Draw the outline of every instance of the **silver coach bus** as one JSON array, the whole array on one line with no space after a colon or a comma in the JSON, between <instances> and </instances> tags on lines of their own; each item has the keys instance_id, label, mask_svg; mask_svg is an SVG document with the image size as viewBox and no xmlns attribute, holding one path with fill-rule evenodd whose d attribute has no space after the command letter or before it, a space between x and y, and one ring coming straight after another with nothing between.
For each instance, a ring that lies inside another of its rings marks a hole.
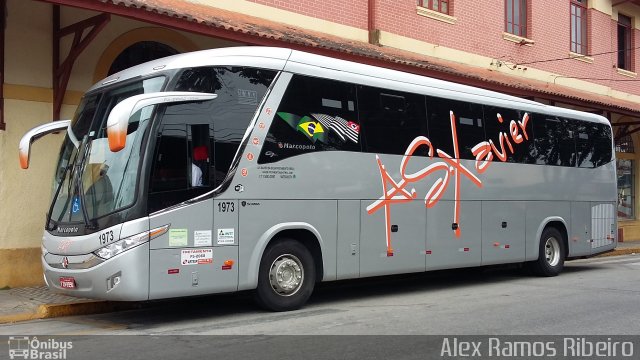
<instances>
[{"instance_id":1,"label":"silver coach bus","mask_svg":"<svg viewBox=\"0 0 640 360\"><path fill-rule=\"evenodd\" d=\"M84 96L73 119L45 124L29 131L20 142L20 166L28 168L31 142L48 133L66 131L55 172L52 199L45 226L42 259L46 284L55 291L82 297L133 301L255 289L256 300L267 309L279 311L299 308L308 300L316 282L502 263L524 263L540 276L557 276L567 259L591 256L616 247L616 178L611 126L605 118L445 81L280 48L238 47L182 54L146 63L113 75L93 86Z\"/></svg>"}]
</instances>

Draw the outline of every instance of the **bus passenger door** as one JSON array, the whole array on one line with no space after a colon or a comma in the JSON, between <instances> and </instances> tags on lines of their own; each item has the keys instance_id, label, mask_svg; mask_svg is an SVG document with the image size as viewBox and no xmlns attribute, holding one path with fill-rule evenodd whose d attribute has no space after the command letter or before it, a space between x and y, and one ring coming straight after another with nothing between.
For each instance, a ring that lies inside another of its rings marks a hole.
<instances>
[{"instance_id":1,"label":"bus passenger door","mask_svg":"<svg viewBox=\"0 0 640 360\"><path fill-rule=\"evenodd\" d=\"M388 219L385 218L385 210L383 206L371 214L367 213L367 207L376 200L366 200L361 202L360 265L360 277L412 272L421 272L425 270L424 244L426 224L426 209L423 200L416 200L404 203L391 205L388 214ZM387 246L387 225L389 229L390 242Z\"/></svg>"},{"instance_id":2,"label":"bus passenger door","mask_svg":"<svg viewBox=\"0 0 640 360\"><path fill-rule=\"evenodd\" d=\"M216 187L216 177L212 130L209 124L199 122L199 117L185 117L177 106L171 106L166 109L156 138L150 177L148 203L151 229L169 224L168 232L150 242L150 299L233 291L237 290L237 223L238 206L237 201L215 201L208 195Z\"/></svg>"}]
</instances>

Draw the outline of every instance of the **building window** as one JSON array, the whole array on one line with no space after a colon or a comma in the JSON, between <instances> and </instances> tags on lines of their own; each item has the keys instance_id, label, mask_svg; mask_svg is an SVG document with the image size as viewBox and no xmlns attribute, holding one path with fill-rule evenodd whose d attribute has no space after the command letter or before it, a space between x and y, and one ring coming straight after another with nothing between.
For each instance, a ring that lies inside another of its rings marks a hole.
<instances>
[{"instance_id":1,"label":"building window","mask_svg":"<svg viewBox=\"0 0 640 360\"><path fill-rule=\"evenodd\" d=\"M570 12L571 34L571 51L575 53L586 55L587 53L587 0L570 0Z\"/></svg>"},{"instance_id":2,"label":"building window","mask_svg":"<svg viewBox=\"0 0 640 360\"><path fill-rule=\"evenodd\" d=\"M418 0L418 5L428 9L449 15L450 15L450 4L451 0Z\"/></svg>"},{"instance_id":3,"label":"building window","mask_svg":"<svg viewBox=\"0 0 640 360\"><path fill-rule=\"evenodd\" d=\"M505 31L512 34L523 37L527 37L527 0L505 0Z\"/></svg>"},{"instance_id":4,"label":"building window","mask_svg":"<svg viewBox=\"0 0 640 360\"><path fill-rule=\"evenodd\" d=\"M634 217L635 198L634 189L634 161L627 159L617 159L618 207L618 219L633 219Z\"/></svg>"},{"instance_id":5,"label":"building window","mask_svg":"<svg viewBox=\"0 0 640 360\"><path fill-rule=\"evenodd\" d=\"M615 151L619 153L635 153L634 148L633 139L632 141L631 135L626 135L616 141L615 146Z\"/></svg>"},{"instance_id":6,"label":"building window","mask_svg":"<svg viewBox=\"0 0 640 360\"><path fill-rule=\"evenodd\" d=\"M617 42L618 68L631 71L632 69L632 35L631 18L621 14L620 13L618 17L617 34L618 39Z\"/></svg>"},{"instance_id":7,"label":"building window","mask_svg":"<svg viewBox=\"0 0 640 360\"><path fill-rule=\"evenodd\" d=\"M634 160L622 158L625 155L621 155L616 161L617 167L618 201L618 219L634 219L635 213L635 194L634 190L635 178L635 164ZM631 135L626 135L619 138L615 141L615 151L618 153L623 153L634 154L634 144Z\"/></svg>"}]
</instances>

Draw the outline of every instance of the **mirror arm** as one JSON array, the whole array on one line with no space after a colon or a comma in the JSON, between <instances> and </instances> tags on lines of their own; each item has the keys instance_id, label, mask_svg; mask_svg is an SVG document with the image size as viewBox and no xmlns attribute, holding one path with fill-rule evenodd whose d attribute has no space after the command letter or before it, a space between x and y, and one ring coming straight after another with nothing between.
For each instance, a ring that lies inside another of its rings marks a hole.
<instances>
[{"instance_id":1,"label":"mirror arm","mask_svg":"<svg viewBox=\"0 0 640 360\"><path fill-rule=\"evenodd\" d=\"M210 93L188 92L157 92L132 96L118 103L110 112L107 122L107 132L110 150L113 152L117 152L121 150L125 147L128 127L130 117L139 110L147 106L160 104L179 103L197 102L211 100L215 99L218 95Z\"/></svg>"},{"instance_id":2,"label":"mirror arm","mask_svg":"<svg viewBox=\"0 0 640 360\"><path fill-rule=\"evenodd\" d=\"M27 132L20 141L19 146L19 156L20 164L22 169L27 169L29 165L31 144L35 141L51 133L59 132L70 127L71 120L61 120L57 121L51 122L37 126Z\"/></svg>"}]
</instances>

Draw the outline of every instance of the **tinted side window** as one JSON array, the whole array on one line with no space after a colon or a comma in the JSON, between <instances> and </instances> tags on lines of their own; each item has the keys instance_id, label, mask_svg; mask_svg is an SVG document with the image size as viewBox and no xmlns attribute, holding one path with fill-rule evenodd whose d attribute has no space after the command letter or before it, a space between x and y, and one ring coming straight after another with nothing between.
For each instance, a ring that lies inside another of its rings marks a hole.
<instances>
[{"instance_id":1,"label":"tinted side window","mask_svg":"<svg viewBox=\"0 0 640 360\"><path fill-rule=\"evenodd\" d=\"M601 166L611 162L613 156L612 151L613 146L612 133L610 126L605 124L596 124L596 139L594 149L594 153L591 160L595 167Z\"/></svg>"},{"instance_id":2,"label":"tinted side window","mask_svg":"<svg viewBox=\"0 0 640 360\"><path fill-rule=\"evenodd\" d=\"M425 102L424 96L364 86L358 86L358 102L359 114L362 124L362 134L364 151L375 153L396 154L404 154L410 143L417 137L421 135L427 136ZM422 153L415 155L426 155L427 149L421 146L418 150Z\"/></svg>"},{"instance_id":3,"label":"tinted side window","mask_svg":"<svg viewBox=\"0 0 640 360\"><path fill-rule=\"evenodd\" d=\"M331 80L295 75L291 81L276 112L257 163L271 163L290 157L310 152L335 150L342 151L360 151L360 127L358 119L356 99L356 90L354 85Z\"/></svg>"},{"instance_id":4,"label":"tinted side window","mask_svg":"<svg viewBox=\"0 0 640 360\"><path fill-rule=\"evenodd\" d=\"M469 103L439 98L427 97L428 130L428 136L435 148L443 151L453 157L455 156L454 152L451 122L451 111L455 118L459 157L465 159L475 159L471 151L474 146L485 140L485 131L484 127L482 106L474 103Z\"/></svg>"},{"instance_id":5,"label":"tinted side window","mask_svg":"<svg viewBox=\"0 0 640 360\"><path fill-rule=\"evenodd\" d=\"M492 148L497 159L495 160L500 160L500 157L505 156L507 162L526 163L536 163L537 156L533 136L533 115L524 111L501 108L490 106L485 106L484 110L487 135L487 139L493 143Z\"/></svg>"},{"instance_id":6,"label":"tinted side window","mask_svg":"<svg viewBox=\"0 0 640 360\"><path fill-rule=\"evenodd\" d=\"M535 138L535 143L537 155L537 164L555 165L562 166L575 166L576 160L576 153L575 140L573 135L574 131L570 123L566 119L543 115L538 115L535 122L533 123L533 127Z\"/></svg>"},{"instance_id":7,"label":"tinted side window","mask_svg":"<svg viewBox=\"0 0 640 360\"><path fill-rule=\"evenodd\" d=\"M199 67L185 70L180 77L175 86L175 91L187 91L217 93L218 97L212 101L200 105L194 104L177 105L176 114L187 114L201 116L204 122L212 125L214 133L213 158L211 173L216 175L214 187L219 186L225 178L227 174L249 124L253 118L258 106L275 76L276 72L271 70L237 67Z\"/></svg>"},{"instance_id":8,"label":"tinted side window","mask_svg":"<svg viewBox=\"0 0 640 360\"><path fill-rule=\"evenodd\" d=\"M456 129L458 142L459 158L464 159L471 159L475 160L475 156L472 153L472 149L479 143L485 140L486 134L485 122L483 120L483 111L482 106L472 103L458 103L454 110L453 109L456 121Z\"/></svg>"},{"instance_id":9,"label":"tinted side window","mask_svg":"<svg viewBox=\"0 0 640 360\"><path fill-rule=\"evenodd\" d=\"M167 105L157 119L160 123L156 139L155 157L151 174L148 209L152 212L190 199L210 191L219 186L227 176L233 160L249 124L253 118L258 105L275 75L275 71L235 67L203 67L184 70L174 88L178 91L214 92L218 95L216 99L209 101Z\"/></svg>"},{"instance_id":10,"label":"tinted side window","mask_svg":"<svg viewBox=\"0 0 640 360\"><path fill-rule=\"evenodd\" d=\"M160 209L183 201L183 193L188 190L189 181L187 127L183 124L165 124L160 130L156 139L156 146L151 177L149 196L149 213Z\"/></svg>"},{"instance_id":11,"label":"tinted side window","mask_svg":"<svg viewBox=\"0 0 640 360\"><path fill-rule=\"evenodd\" d=\"M612 155L612 147L611 132L608 125L581 121L572 121L574 125L576 140L577 164L579 167L592 168L598 167L610 162Z\"/></svg>"},{"instance_id":12,"label":"tinted side window","mask_svg":"<svg viewBox=\"0 0 640 360\"><path fill-rule=\"evenodd\" d=\"M80 107L76 110L76 114L72 123L72 127L73 133L77 138L78 141L81 141L84 136L89 132L89 127L91 126L93 118L96 112L99 101L101 98L101 94L97 94L95 95L87 96L80 105Z\"/></svg>"},{"instance_id":13,"label":"tinted side window","mask_svg":"<svg viewBox=\"0 0 640 360\"><path fill-rule=\"evenodd\" d=\"M150 182L149 199L148 209L152 212L185 201L209 191L213 189L216 182L216 176L212 164L213 134L212 127L200 117L193 114L186 116L173 113L176 109L169 106L162 117L162 123L156 138L156 144Z\"/></svg>"}]
</instances>

